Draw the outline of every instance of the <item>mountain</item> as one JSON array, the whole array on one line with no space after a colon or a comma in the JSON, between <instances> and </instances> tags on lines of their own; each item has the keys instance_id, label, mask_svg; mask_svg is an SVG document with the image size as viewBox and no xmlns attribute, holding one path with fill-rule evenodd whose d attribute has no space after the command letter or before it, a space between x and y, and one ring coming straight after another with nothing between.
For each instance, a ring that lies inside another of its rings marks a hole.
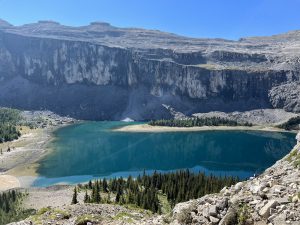
<instances>
[{"instance_id":1,"label":"mountain","mask_svg":"<svg viewBox=\"0 0 300 225\"><path fill-rule=\"evenodd\" d=\"M137 120L143 120L170 117L170 113L163 105L167 105L187 115L215 110L228 112L236 110L240 111L263 108L283 108L288 111L300 112L300 97L298 93L300 89L300 31L293 31L283 34L266 37L257 37L243 38L237 41L218 39L204 39L188 38L165 32L135 28L118 28L102 22L94 22L87 26L75 27L65 26L53 21L40 21L36 23L19 26L14 26L0 19L0 105L25 109L47 109L62 114L82 119L117 120L128 117Z\"/></svg>"}]
</instances>

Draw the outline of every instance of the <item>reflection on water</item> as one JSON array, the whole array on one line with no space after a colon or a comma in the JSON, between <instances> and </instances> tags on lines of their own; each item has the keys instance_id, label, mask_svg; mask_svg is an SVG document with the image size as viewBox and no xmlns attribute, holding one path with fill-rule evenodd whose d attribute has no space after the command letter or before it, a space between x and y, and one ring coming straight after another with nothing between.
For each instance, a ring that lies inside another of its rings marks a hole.
<instances>
[{"instance_id":1,"label":"reflection on water","mask_svg":"<svg viewBox=\"0 0 300 225\"><path fill-rule=\"evenodd\" d=\"M112 132L111 128L125 124L121 122L89 122L59 129L56 133L57 138L51 145L55 150L41 161L38 171L41 177L36 185L41 186L47 183L74 182L79 178L81 183L91 177L116 176L121 172L125 177L132 173L145 170L149 171L156 170L167 171L186 168L224 175L236 175L244 178L259 172L273 164L277 160L289 152L294 144L294 134L250 131L222 131L188 132L150 133L134 133Z\"/></svg>"}]
</instances>

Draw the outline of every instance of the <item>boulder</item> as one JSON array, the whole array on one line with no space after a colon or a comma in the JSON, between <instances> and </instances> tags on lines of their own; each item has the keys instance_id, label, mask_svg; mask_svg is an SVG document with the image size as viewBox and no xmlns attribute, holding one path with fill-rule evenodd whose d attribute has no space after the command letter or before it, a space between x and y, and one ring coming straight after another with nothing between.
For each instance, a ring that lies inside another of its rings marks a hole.
<instances>
[{"instance_id":1,"label":"boulder","mask_svg":"<svg viewBox=\"0 0 300 225\"><path fill-rule=\"evenodd\" d=\"M220 225L236 225L237 223L237 213L235 209L231 207L232 208L229 208L226 214L222 219L219 224Z\"/></svg>"},{"instance_id":2,"label":"boulder","mask_svg":"<svg viewBox=\"0 0 300 225\"><path fill-rule=\"evenodd\" d=\"M218 218L211 216L210 215L209 219L212 224L218 224L219 220Z\"/></svg>"},{"instance_id":3,"label":"boulder","mask_svg":"<svg viewBox=\"0 0 300 225\"><path fill-rule=\"evenodd\" d=\"M242 182L238 182L234 187L235 192L237 192L241 190L244 185Z\"/></svg>"},{"instance_id":4,"label":"boulder","mask_svg":"<svg viewBox=\"0 0 300 225\"><path fill-rule=\"evenodd\" d=\"M268 218L270 215L270 210L271 208L275 208L278 204L279 203L275 200L271 200L267 202L267 204L260 209L259 214L260 215L265 218Z\"/></svg>"},{"instance_id":5,"label":"boulder","mask_svg":"<svg viewBox=\"0 0 300 225\"><path fill-rule=\"evenodd\" d=\"M217 216L218 215L218 211L216 205L213 205L209 207L209 215L212 216Z\"/></svg>"},{"instance_id":6,"label":"boulder","mask_svg":"<svg viewBox=\"0 0 300 225\"><path fill-rule=\"evenodd\" d=\"M227 208L228 204L228 198L225 197L224 199L218 202L217 203L216 205L219 210L223 210L223 209Z\"/></svg>"}]
</instances>

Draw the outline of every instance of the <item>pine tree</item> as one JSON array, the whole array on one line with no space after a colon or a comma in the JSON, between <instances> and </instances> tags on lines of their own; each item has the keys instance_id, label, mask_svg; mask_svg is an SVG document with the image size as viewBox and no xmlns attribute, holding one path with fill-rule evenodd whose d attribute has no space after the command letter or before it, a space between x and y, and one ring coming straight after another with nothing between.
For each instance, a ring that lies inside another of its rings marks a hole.
<instances>
[{"instance_id":1,"label":"pine tree","mask_svg":"<svg viewBox=\"0 0 300 225\"><path fill-rule=\"evenodd\" d=\"M98 181L96 181L93 186L92 191L92 197L91 201L94 203L100 203L101 201L100 190L100 186Z\"/></svg>"},{"instance_id":2,"label":"pine tree","mask_svg":"<svg viewBox=\"0 0 300 225\"><path fill-rule=\"evenodd\" d=\"M96 192L95 201L96 203L100 203L101 201L101 197L99 188L100 187L96 188Z\"/></svg>"},{"instance_id":3,"label":"pine tree","mask_svg":"<svg viewBox=\"0 0 300 225\"><path fill-rule=\"evenodd\" d=\"M90 198L87 192L87 190L86 190L84 198L84 203L89 203L90 202Z\"/></svg>"},{"instance_id":4,"label":"pine tree","mask_svg":"<svg viewBox=\"0 0 300 225\"><path fill-rule=\"evenodd\" d=\"M74 190L71 204L77 204L78 203L77 196L77 189L75 186Z\"/></svg>"},{"instance_id":5,"label":"pine tree","mask_svg":"<svg viewBox=\"0 0 300 225\"><path fill-rule=\"evenodd\" d=\"M92 183L91 179L88 183L89 190L90 188L91 190L93 186Z\"/></svg>"},{"instance_id":6,"label":"pine tree","mask_svg":"<svg viewBox=\"0 0 300 225\"><path fill-rule=\"evenodd\" d=\"M107 193L108 191L108 184L105 178L103 180L103 185L102 183L103 187L103 191Z\"/></svg>"},{"instance_id":7,"label":"pine tree","mask_svg":"<svg viewBox=\"0 0 300 225\"><path fill-rule=\"evenodd\" d=\"M190 199L202 197L204 195L220 191L225 186L230 186L238 181L238 179L233 177L219 177L211 175L208 176L203 173L192 173L188 170L169 173L160 173L156 172L151 175L146 175L146 173L136 179L129 177L127 179L119 178L115 178L108 180L102 180L102 182L96 181L93 183L85 185L87 188L92 185L92 192L90 197L87 189L85 194L84 201L85 202L101 203L101 199L100 190L107 191L108 197L102 201L105 202L110 203L110 195L112 192L115 196L115 202L119 204L126 204L124 203L134 204L145 209L148 209L154 212L161 212L160 202L158 198L158 193L161 192L165 194L171 206L173 206L179 202L186 201ZM0 199L0 210L1 208L1 203L6 201Z\"/></svg>"}]
</instances>

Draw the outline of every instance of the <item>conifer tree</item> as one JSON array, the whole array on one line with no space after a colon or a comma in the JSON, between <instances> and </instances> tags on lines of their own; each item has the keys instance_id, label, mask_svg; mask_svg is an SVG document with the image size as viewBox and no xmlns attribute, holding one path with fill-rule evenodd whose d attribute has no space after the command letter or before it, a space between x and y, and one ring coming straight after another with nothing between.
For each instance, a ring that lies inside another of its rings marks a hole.
<instances>
[{"instance_id":1,"label":"conifer tree","mask_svg":"<svg viewBox=\"0 0 300 225\"><path fill-rule=\"evenodd\" d=\"M86 190L84 198L84 203L89 203L90 202L90 198L87 192L87 190Z\"/></svg>"},{"instance_id":2,"label":"conifer tree","mask_svg":"<svg viewBox=\"0 0 300 225\"><path fill-rule=\"evenodd\" d=\"M88 183L88 188L91 189L92 189L93 185L92 187L92 183L91 179Z\"/></svg>"},{"instance_id":3,"label":"conifer tree","mask_svg":"<svg viewBox=\"0 0 300 225\"><path fill-rule=\"evenodd\" d=\"M103 191L107 193L108 191L108 184L105 178L104 178L102 183L103 189Z\"/></svg>"},{"instance_id":4,"label":"conifer tree","mask_svg":"<svg viewBox=\"0 0 300 225\"><path fill-rule=\"evenodd\" d=\"M73 195L71 204L77 204L78 203L77 196L77 190L76 185L73 192Z\"/></svg>"},{"instance_id":5,"label":"conifer tree","mask_svg":"<svg viewBox=\"0 0 300 225\"><path fill-rule=\"evenodd\" d=\"M96 181L93 186L92 191L92 197L91 201L94 203L99 203L101 202L100 189L99 181Z\"/></svg>"}]
</instances>

